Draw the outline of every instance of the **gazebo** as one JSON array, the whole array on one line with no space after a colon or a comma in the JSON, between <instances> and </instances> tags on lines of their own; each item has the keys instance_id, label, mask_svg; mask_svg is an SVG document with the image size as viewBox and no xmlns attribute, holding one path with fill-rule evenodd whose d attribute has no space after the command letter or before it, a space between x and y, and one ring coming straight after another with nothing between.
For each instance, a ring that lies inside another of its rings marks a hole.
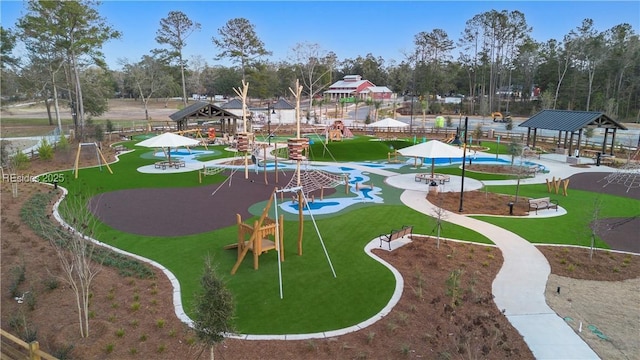
<instances>
[{"instance_id":1,"label":"gazebo","mask_svg":"<svg viewBox=\"0 0 640 360\"><path fill-rule=\"evenodd\" d=\"M177 130L187 130L188 122L191 118L199 122L220 120L220 133L226 133L235 134L237 124L238 116L211 103L205 102L197 102L190 105L181 110L174 113L169 116L172 120L176 122Z\"/></svg>"},{"instance_id":2,"label":"gazebo","mask_svg":"<svg viewBox=\"0 0 640 360\"><path fill-rule=\"evenodd\" d=\"M607 149L608 135L611 134L610 147L610 155L613 155L616 132L618 129L623 130L628 130L623 125L607 116L603 112L587 111L553 110L542 110L518 126L528 128L526 145L535 147L537 134L538 129L558 131L557 142L558 149L568 149L568 155L572 156L574 150L574 138L577 134L577 140L575 146L579 157L583 131L586 128L604 128L604 134L601 153L606 154Z\"/></svg>"}]
</instances>

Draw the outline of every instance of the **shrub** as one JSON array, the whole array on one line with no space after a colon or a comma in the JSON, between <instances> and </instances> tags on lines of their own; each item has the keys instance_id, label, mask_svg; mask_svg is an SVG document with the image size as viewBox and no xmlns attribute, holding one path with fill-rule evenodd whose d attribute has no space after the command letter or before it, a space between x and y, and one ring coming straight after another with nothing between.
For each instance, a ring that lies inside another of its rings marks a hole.
<instances>
[{"instance_id":1,"label":"shrub","mask_svg":"<svg viewBox=\"0 0 640 360\"><path fill-rule=\"evenodd\" d=\"M93 135L95 139L99 142L103 141L104 139L104 130L100 124L94 126L94 133Z\"/></svg>"},{"instance_id":2,"label":"shrub","mask_svg":"<svg viewBox=\"0 0 640 360\"><path fill-rule=\"evenodd\" d=\"M57 145L57 148L61 151L66 153L67 152L70 150L70 145L68 140L66 136L65 135L61 135Z\"/></svg>"},{"instance_id":3,"label":"shrub","mask_svg":"<svg viewBox=\"0 0 640 360\"><path fill-rule=\"evenodd\" d=\"M51 276L43 280L43 282L45 286L48 290L54 290L58 288L59 286L59 280L55 277Z\"/></svg>"},{"instance_id":4,"label":"shrub","mask_svg":"<svg viewBox=\"0 0 640 360\"><path fill-rule=\"evenodd\" d=\"M40 145L37 149L39 157L43 160L49 161L48 160L53 160L54 150L52 146L46 139L42 139Z\"/></svg>"},{"instance_id":5,"label":"shrub","mask_svg":"<svg viewBox=\"0 0 640 360\"><path fill-rule=\"evenodd\" d=\"M20 170L28 169L30 160L28 156L23 152L20 149L16 154L10 157L10 162L13 166L15 169Z\"/></svg>"}]
</instances>

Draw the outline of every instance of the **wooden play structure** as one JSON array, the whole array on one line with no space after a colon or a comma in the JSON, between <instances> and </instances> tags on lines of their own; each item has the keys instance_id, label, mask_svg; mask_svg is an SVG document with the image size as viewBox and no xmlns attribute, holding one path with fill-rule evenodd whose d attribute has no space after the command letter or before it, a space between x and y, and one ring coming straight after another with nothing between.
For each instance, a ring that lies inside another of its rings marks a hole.
<instances>
[{"instance_id":1,"label":"wooden play structure","mask_svg":"<svg viewBox=\"0 0 640 360\"><path fill-rule=\"evenodd\" d=\"M558 194L559 192L560 186L562 183L562 192L563 196L567 196L568 195L567 191L569 184L569 179L562 180L561 178L556 179L554 176L551 181L548 179L546 179L547 188L549 193L551 193L553 188L554 191L555 189L555 193Z\"/></svg>"},{"instance_id":2,"label":"wooden play structure","mask_svg":"<svg viewBox=\"0 0 640 360\"><path fill-rule=\"evenodd\" d=\"M341 120L337 120L327 129L328 141L342 141L343 138L352 138L353 136L352 132L347 128Z\"/></svg>"},{"instance_id":3,"label":"wooden play structure","mask_svg":"<svg viewBox=\"0 0 640 360\"><path fill-rule=\"evenodd\" d=\"M98 165L102 170L102 162L105 165L110 173L113 174L113 172L109 166L106 160L97 143L93 142L94 143L79 143L74 165L74 176L77 180L79 172L79 159L82 147L88 147L92 146L95 147L97 160L98 160Z\"/></svg>"},{"instance_id":4,"label":"wooden play structure","mask_svg":"<svg viewBox=\"0 0 640 360\"><path fill-rule=\"evenodd\" d=\"M236 262L231 271L232 275L236 273L249 251L253 253L253 269L259 269L259 257L271 250L276 250L278 257L278 276L280 291L280 298L283 298L282 270L281 263L284 259L283 237L283 231L284 216L278 216L278 194L289 193L296 194L301 203L307 203L307 199L301 185L300 162L304 158L303 153L308 144L308 139L300 136L300 97L302 88L296 80L296 91L291 90L297 100L296 112L297 124L297 138L289 139L288 144L289 159L297 161L296 171L290 184L296 184L289 188L281 189L275 188L265 206L259 219L250 224L243 223L241 215L237 215L238 233L238 238L236 243L225 246L225 250L236 248L238 253ZM302 244L304 224L303 210L307 210L316 230L321 245L334 278L336 275L323 240L310 208L303 206L298 206L298 238L297 243L298 255L302 255ZM242 134L238 134L238 152L245 152L245 162L250 149L248 142L250 135L245 132L247 136L243 138ZM273 218L268 217L272 203L274 214ZM241 94L246 95L246 86L243 81L244 89ZM239 90L233 89L239 94ZM267 151L265 146L263 152Z\"/></svg>"},{"instance_id":5,"label":"wooden play structure","mask_svg":"<svg viewBox=\"0 0 640 360\"><path fill-rule=\"evenodd\" d=\"M259 256L271 250L277 251L279 255L279 261L284 261L283 240L283 216L281 215L277 222L267 216L275 195L274 191L264 209L260 218L251 225L243 223L240 214L237 214L238 234L238 239L237 244L228 245L225 249L237 247L238 253L238 257L236 262L231 271L232 276L237 270L249 251L253 253L253 266L256 271L259 267Z\"/></svg>"},{"instance_id":6,"label":"wooden play structure","mask_svg":"<svg viewBox=\"0 0 640 360\"><path fill-rule=\"evenodd\" d=\"M396 150L393 151L395 152L388 152L388 163L393 164L398 164L403 162L403 160L398 158L404 156L401 154Z\"/></svg>"},{"instance_id":7,"label":"wooden play structure","mask_svg":"<svg viewBox=\"0 0 640 360\"><path fill-rule=\"evenodd\" d=\"M247 97L249 84L242 80L242 88L233 88L234 92L241 98L242 102L242 109L243 131L237 134L237 148L238 152L243 154L244 158L245 172L245 179L249 178L248 174L249 162L250 143L253 143L254 138L254 134L248 132L247 125Z\"/></svg>"},{"instance_id":8,"label":"wooden play structure","mask_svg":"<svg viewBox=\"0 0 640 360\"><path fill-rule=\"evenodd\" d=\"M202 130L200 128L196 128L196 129L185 130L181 130L174 132L175 134L183 136L190 134L194 134L194 137L198 140L200 140L201 144L208 150L207 146L207 142L203 136L202 134ZM214 131L214 138L215 136L215 129Z\"/></svg>"}]
</instances>

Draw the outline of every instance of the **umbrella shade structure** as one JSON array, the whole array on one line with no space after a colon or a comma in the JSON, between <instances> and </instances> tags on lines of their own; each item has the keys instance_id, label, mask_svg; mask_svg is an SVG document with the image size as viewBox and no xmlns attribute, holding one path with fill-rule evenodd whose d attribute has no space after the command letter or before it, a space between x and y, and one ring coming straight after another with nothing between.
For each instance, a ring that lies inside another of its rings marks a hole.
<instances>
[{"instance_id":1,"label":"umbrella shade structure","mask_svg":"<svg viewBox=\"0 0 640 360\"><path fill-rule=\"evenodd\" d=\"M430 158L432 161L431 173L434 174L435 159L440 158L462 158L464 154L462 148L450 145L437 140L432 140L427 142L421 143L398 150L399 153L407 157L411 157Z\"/></svg>"},{"instance_id":2,"label":"umbrella shade structure","mask_svg":"<svg viewBox=\"0 0 640 360\"><path fill-rule=\"evenodd\" d=\"M171 153L170 155L171 148L185 147L198 145L201 142L198 140L186 137L171 132L167 132L162 134L142 141L135 145L152 148L168 148L168 161L171 162Z\"/></svg>"},{"instance_id":3,"label":"umbrella shade structure","mask_svg":"<svg viewBox=\"0 0 640 360\"><path fill-rule=\"evenodd\" d=\"M405 127L409 126L409 124L390 118L386 118L379 121L369 124L368 127L375 128L392 128Z\"/></svg>"}]
</instances>

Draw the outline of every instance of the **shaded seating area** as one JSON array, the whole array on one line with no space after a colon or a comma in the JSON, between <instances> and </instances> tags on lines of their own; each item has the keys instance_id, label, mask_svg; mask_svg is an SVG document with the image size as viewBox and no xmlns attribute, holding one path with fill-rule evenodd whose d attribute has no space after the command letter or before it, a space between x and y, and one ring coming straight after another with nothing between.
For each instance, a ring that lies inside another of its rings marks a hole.
<instances>
[{"instance_id":1,"label":"shaded seating area","mask_svg":"<svg viewBox=\"0 0 640 360\"><path fill-rule=\"evenodd\" d=\"M535 148L539 130L548 130L557 131L556 146L555 153L560 154L567 155L567 162L572 162L571 157L575 162L574 153L576 158L584 153L582 146L584 131L589 128L604 128L604 136L599 150L595 150L595 156L599 160L601 156L608 155L610 157L614 157L614 148L616 141L616 135L618 130L628 130L625 126L614 120L602 112L590 111L552 110L542 110L518 126L528 128L527 132L526 143L527 147Z\"/></svg>"}]
</instances>

